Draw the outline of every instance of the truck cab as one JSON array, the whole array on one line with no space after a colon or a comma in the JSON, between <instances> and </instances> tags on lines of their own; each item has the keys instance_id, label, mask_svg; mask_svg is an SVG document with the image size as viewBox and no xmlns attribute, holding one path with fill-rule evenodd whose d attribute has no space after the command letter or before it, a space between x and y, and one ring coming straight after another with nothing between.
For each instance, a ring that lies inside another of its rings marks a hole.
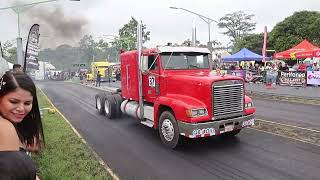
<instances>
[{"instance_id":1,"label":"truck cab","mask_svg":"<svg viewBox=\"0 0 320 180\"><path fill-rule=\"evenodd\" d=\"M156 48L146 49L141 52L141 57L139 62L138 51L133 51L125 52L120 55L121 63L121 93L112 96L121 96L121 101L120 108L121 112L137 118L143 124L158 130L162 141L167 147L174 148L179 144L182 135L188 138L196 138L219 135L230 136L234 136L243 128L254 125L254 117L255 109L253 106L251 98L245 95L244 82L243 78L221 74L215 75L211 73L209 58L210 51L206 48L192 47L180 47L162 46ZM103 108L109 107L112 102L108 102ZM111 112L111 108L104 111ZM105 97L104 102L109 101Z\"/></svg>"}]
</instances>

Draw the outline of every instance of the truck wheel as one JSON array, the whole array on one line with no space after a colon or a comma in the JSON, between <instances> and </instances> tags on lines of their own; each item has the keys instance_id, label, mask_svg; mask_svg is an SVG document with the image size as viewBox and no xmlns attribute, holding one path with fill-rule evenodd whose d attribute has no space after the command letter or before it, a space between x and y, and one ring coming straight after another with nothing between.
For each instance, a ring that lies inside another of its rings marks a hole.
<instances>
[{"instance_id":1,"label":"truck wheel","mask_svg":"<svg viewBox=\"0 0 320 180\"><path fill-rule=\"evenodd\" d=\"M95 99L96 99L96 108L99 114L103 114L104 112L104 104L102 96L101 96L98 94Z\"/></svg>"},{"instance_id":2,"label":"truck wheel","mask_svg":"<svg viewBox=\"0 0 320 180\"><path fill-rule=\"evenodd\" d=\"M116 94L112 97L114 97L116 104L116 117L121 117L122 116L121 105L122 101L123 101L121 96L118 94Z\"/></svg>"},{"instance_id":3,"label":"truck wheel","mask_svg":"<svg viewBox=\"0 0 320 180\"><path fill-rule=\"evenodd\" d=\"M164 111L160 116L159 121L159 132L161 139L166 146L173 149L177 147L181 138L180 137L178 126L175 118L172 112L168 111Z\"/></svg>"},{"instance_id":4,"label":"truck wheel","mask_svg":"<svg viewBox=\"0 0 320 180\"><path fill-rule=\"evenodd\" d=\"M238 134L241 130L242 129L239 129L232 131L221 134L222 137L232 137Z\"/></svg>"},{"instance_id":5,"label":"truck wheel","mask_svg":"<svg viewBox=\"0 0 320 180\"><path fill-rule=\"evenodd\" d=\"M105 114L108 119L112 119L116 117L116 102L113 96L114 95L108 95L105 97L104 106L104 110Z\"/></svg>"}]
</instances>

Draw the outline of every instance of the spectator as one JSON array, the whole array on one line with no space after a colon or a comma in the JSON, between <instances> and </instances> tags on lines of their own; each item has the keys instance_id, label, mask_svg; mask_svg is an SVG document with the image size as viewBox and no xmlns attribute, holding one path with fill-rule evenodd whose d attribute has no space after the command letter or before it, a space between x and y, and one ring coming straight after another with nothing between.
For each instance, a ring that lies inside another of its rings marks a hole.
<instances>
[{"instance_id":1,"label":"spectator","mask_svg":"<svg viewBox=\"0 0 320 180\"><path fill-rule=\"evenodd\" d=\"M97 71L96 80L96 87L99 86L100 87L101 80L101 76L100 71Z\"/></svg>"},{"instance_id":2,"label":"spectator","mask_svg":"<svg viewBox=\"0 0 320 180\"><path fill-rule=\"evenodd\" d=\"M39 151L41 148L41 140L44 140L42 125L37 99L35 86L30 77L23 73L18 73L6 72L0 80L0 159L0 179L36 179L36 168L31 158L26 153L26 151Z\"/></svg>"},{"instance_id":3,"label":"spectator","mask_svg":"<svg viewBox=\"0 0 320 180\"><path fill-rule=\"evenodd\" d=\"M315 71L319 71L320 69L319 64L316 62L314 62L312 66L312 70Z\"/></svg>"},{"instance_id":4,"label":"spectator","mask_svg":"<svg viewBox=\"0 0 320 180\"><path fill-rule=\"evenodd\" d=\"M307 65L306 70L307 71L313 71L313 66L311 65Z\"/></svg>"},{"instance_id":5,"label":"spectator","mask_svg":"<svg viewBox=\"0 0 320 180\"><path fill-rule=\"evenodd\" d=\"M13 73L19 72L23 72L22 66L19 64L14 64L13 67L13 71L12 69Z\"/></svg>"},{"instance_id":6,"label":"spectator","mask_svg":"<svg viewBox=\"0 0 320 180\"><path fill-rule=\"evenodd\" d=\"M287 63L286 62L283 68L283 71L289 71L289 68Z\"/></svg>"}]
</instances>

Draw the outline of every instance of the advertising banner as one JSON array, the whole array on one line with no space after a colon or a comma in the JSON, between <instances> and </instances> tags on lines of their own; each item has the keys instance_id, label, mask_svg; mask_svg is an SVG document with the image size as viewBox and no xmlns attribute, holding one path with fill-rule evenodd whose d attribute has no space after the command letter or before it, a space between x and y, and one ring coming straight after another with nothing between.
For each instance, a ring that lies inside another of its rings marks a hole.
<instances>
[{"instance_id":1,"label":"advertising banner","mask_svg":"<svg viewBox=\"0 0 320 180\"><path fill-rule=\"evenodd\" d=\"M39 26L38 24L34 24L31 28L29 32L28 38L26 46L25 56L24 67L24 72L29 71L29 69L34 69L39 70L38 56L39 52L39 35L40 37L39 30Z\"/></svg>"},{"instance_id":2,"label":"advertising banner","mask_svg":"<svg viewBox=\"0 0 320 180\"><path fill-rule=\"evenodd\" d=\"M227 70L227 74L235 76L242 77L244 80L246 76L246 71L244 70Z\"/></svg>"},{"instance_id":3,"label":"advertising banner","mask_svg":"<svg viewBox=\"0 0 320 180\"><path fill-rule=\"evenodd\" d=\"M256 83L257 82L263 82L263 78L264 78L262 74L260 74L256 71L246 71L245 76L245 81L248 82L252 82Z\"/></svg>"},{"instance_id":4,"label":"advertising banner","mask_svg":"<svg viewBox=\"0 0 320 180\"><path fill-rule=\"evenodd\" d=\"M314 85L320 85L320 71L307 71L307 84Z\"/></svg>"},{"instance_id":5,"label":"advertising banner","mask_svg":"<svg viewBox=\"0 0 320 180\"><path fill-rule=\"evenodd\" d=\"M292 71L279 71L278 77L279 85L296 86L306 86L306 72Z\"/></svg>"}]
</instances>

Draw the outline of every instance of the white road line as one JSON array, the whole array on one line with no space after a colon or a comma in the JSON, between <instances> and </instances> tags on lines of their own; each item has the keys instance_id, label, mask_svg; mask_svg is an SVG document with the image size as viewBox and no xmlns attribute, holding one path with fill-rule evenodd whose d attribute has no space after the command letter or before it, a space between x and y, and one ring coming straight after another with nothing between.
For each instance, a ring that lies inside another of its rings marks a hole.
<instances>
[{"instance_id":1,"label":"white road line","mask_svg":"<svg viewBox=\"0 0 320 180\"><path fill-rule=\"evenodd\" d=\"M281 125L289 127L297 128L310 131L318 133L320 133L320 131L312 129L301 127L292 125L284 124L276 122L265 120L256 118L256 120L268 123Z\"/></svg>"},{"instance_id":2,"label":"white road line","mask_svg":"<svg viewBox=\"0 0 320 180\"><path fill-rule=\"evenodd\" d=\"M120 180L120 179L112 170L103 160L91 147L75 128L72 125L66 117L60 112L58 108L55 107L55 106L47 96L42 90L42 89L38 87L38 88L42 93L51 105L63 118L69 125L77 136L81 139L81 140L90 150L94 155L99 162L108 172L115 180Z\"/></svg>"}]
</instances>

